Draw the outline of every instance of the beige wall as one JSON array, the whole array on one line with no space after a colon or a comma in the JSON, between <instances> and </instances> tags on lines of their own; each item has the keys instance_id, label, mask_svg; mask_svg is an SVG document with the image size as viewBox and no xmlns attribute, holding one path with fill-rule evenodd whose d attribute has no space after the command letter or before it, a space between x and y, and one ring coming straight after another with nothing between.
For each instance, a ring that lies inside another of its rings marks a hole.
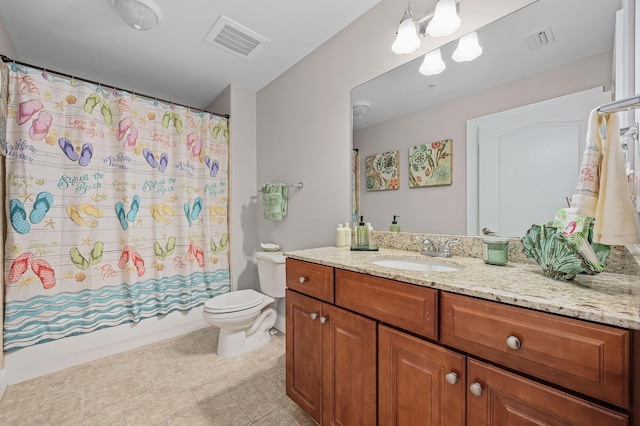
<instances>
[{"instance_id":1,"label":"beige wall","mask_svg":"<svg viewBox=\"0 0 640 426\"><path fill-rule=\"evenodd\" d=\"M353 146L359 149L361 160L361 182L364 182L364 159L369 155L392 150L400 150L400 189L392 191L366 192L362 185L361 200L361 211L377 230L388 230L393 214L399 215L403 231L452 234L466 234L466 180L466 120L600 86L610 91L612 83L612 52L610 51L523 79L480 92L433 108L423 110L354 132ZM410 188L407 168L409 147L444 139L453 139L453 185L427 188Z\"/></svg>"},{"instance_id":2,"label":"beige wall","mask_svg":"<svg viewBox=\"0 0 640 426\"><path fill-rule=\"evenodd\" d=\"M0 54L4 55L12 59L17 59L15 49L4 24L0 17Z\"/></svg>"},{"instance_id":3,"label":"beige wall","mask_svg":"<svg viewBox=\"0 0 640 426\"><path fill-rule=\"evenodd\" d=\"M232 84L213 102L205 109L212 112L230 115L229 128L230 133L229 148L229 173L230 193L228 213L230 236L230 247L231 283L232 289L258 289L257 269L253 262L253 257L258 246L257 234L256 171L256 93Z\"/></svg>"},{"instance_id":4,"label":"beige wall","mask_svg":"<svg viewBox=\"0 0 640 426\"><path fill-rule=\"evenodd\" d=\"M290 190L288 216L280 222L262 220L262 208L258 208L259 241L277 242L287 250L334 244L336 224L350 220L351 197L350 176L351 136L351 105L350 92L352 88L450 41L457 36L476 29L532 2L531 0L466 0L461 8L462 28L452 36L441 38L425 38L420 49L410 55L395 55L390 50L400 18L407 4L405 0L382 0L378 5L257 93L257 186L269 182L304 183L303 190ZM412 5L414 12L419 16L434 8L436 0L431 0L428 4Z\"/></svg>"}]
</instances>

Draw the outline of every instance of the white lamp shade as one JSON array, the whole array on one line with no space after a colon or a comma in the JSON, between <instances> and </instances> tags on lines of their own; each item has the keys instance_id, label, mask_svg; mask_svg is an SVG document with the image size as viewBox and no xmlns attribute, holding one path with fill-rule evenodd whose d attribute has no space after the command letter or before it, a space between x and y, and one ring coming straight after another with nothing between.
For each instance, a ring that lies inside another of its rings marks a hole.
<instances>
[{"instance_id":1,"label":"white lamp shade","mask_svg":"<svg viewBox=\"0 0 640 426\"><path fill-rule=\"evenodd\" d=\"M458 45L452 56L452 59L457 62L462 62L471 61L475 59L481 55L483 50L482 49L478 42L478 38L477 33L474 31L468 34L467 34L460 38Z\"/></svg>"},{"instance_id":2,"label":"white lamp shade","mask_svg":"<svg viewBox=\"0 0 640 426\"><path fill-rule=\"evenodd\" d=\"M409 18L403 20L400 24L396 39L392 45L392 51L397 54L408 54L414 52L420 45L420 40L417 33L415 22L413 18Z\"/></svg>"},{"instance_id":3,"label":"white lamp shade","mask_svg":"<svg viewBox=\"0 0 640 426\"><path fill-rule=\"evenodd\" d=\"M427 26L426 33L433 37L441 37L450 35L460 27L461 21L457 13L455 0L439 0L436 6L433 18L431 20Z\"/></svg>"},{"instance_id":4,"label":"white lamp shade","mask_svg":"<svg viewBox=\"0 0 640 426\"><path fill-rule=\"evenodd\" d=\"M442 58L440 49L436 49L426 54L425 54L423 62L420 67L419 70L420 73L426 76L439 74L447 67L442 59Z\"/></svg>"},{"instance_id":5,"label":"white lamp shade","mask_svg":"<svg viewBox=\"0 0 640 426\"><path fill-rule=\"evenodd\" d=\"M139 31L147 31L156 25L160 20L162 16L161 10L153 0L113 0L114 7L121 18L131 27Z\"/></svg>"}]
</instances>

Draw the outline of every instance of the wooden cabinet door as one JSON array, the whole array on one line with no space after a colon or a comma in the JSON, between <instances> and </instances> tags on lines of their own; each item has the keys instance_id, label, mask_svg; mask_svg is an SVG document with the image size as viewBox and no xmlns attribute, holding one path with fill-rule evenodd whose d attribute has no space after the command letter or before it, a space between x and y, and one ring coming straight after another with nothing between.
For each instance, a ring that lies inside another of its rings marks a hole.
<instances>
[{"instance_id":1,"label":"wooden cabinet door","mask_svg":"<svg viewBox=\"0 0 640 426\"><path fill-rule=\"evenodd\" d=\"M322 310L322 302L288 290L286 290L286 394L290 398L317 422L321 423L322 407L322 325L319 320Z\"/></svg>"},{"instance_id":2,"label":"wooden cabinet door","mask_svg":"<svg viewBox=\"0 0 640 426\"><path fill-rule=\"evenodd\" d=\"M378 406L379 424L387 426L460 426L465 424L465 376L466 372L464 356L441 347L385 326L378 325L378 351L379 393Z\"/></svg>"},{"instance_id":3,"label":"wooden cabinet door","mask_svg":"<svg viewBox=\"0 0 640 426\"><path fill-rule=\"evenodd\" d=\"M467 366L467 426L529 426L551 425L556 426L564 425L621 426L629 425L627 416L549 387L472 359L468 359ZM476 387L476 393L472 393L472 385Z\"/></svg>"},{"instance_id":4,"label":"wooden cabinet door","mask_svg":"<svg viewBox=\"0 0 640 426\"><path fill-rule=\"evenodd\" d=\"M324 304L322 320L323 372L323 406L322 425L334 425L357 426L376 425L376 384L376 325L375 321L331 305Z\"/></svg>"}]
</instances>

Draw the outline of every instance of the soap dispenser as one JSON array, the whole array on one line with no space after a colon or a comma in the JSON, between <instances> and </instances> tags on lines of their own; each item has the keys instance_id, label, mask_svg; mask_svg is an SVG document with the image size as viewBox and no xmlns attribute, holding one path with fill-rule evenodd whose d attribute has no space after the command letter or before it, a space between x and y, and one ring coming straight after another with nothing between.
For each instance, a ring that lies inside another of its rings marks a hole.
<instances>
[{"instance_id":1,"label":"soap dispenser","mask_svg":"<svg viewBox=\"0 0 640 426\"><path fill-rule=\"evenodd\" d=\"M369 230L368 226L364 223L363 216L360 216L360 222L357 228L356 235L356 245L360 247L365 247L369 246L369 235L368 237Z\"/></svg>"},{"instance_id":2,"label":"soap dispenser","mask_svg":"<svg viewBox=\"0 0 640 426\"><path fill-rule=\"evenodd\" d=\"M390 231L393 232L399 232L400 230L400 226L397 222L398 215L394 215L393 218L392 222L390 226Z\"/></svg>"}]
</instances>

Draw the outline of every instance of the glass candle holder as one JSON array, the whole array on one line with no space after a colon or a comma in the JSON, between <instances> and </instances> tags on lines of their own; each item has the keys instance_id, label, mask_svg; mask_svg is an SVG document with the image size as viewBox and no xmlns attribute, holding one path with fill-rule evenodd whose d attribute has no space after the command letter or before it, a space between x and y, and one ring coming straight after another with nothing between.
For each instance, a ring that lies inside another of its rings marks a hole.
<instances>
[{"instance_id":1,"label":"glass candle holder","mask_svg":"<svg viewBox=\"0 0 640 426\"><path fill-rule=\"evenodd\" d=\"M495 265L506 265L508 261L508 245L509 241L507 238L491 237L483 238L483 259L485 263Z\"/></svg>"}]
</instances>

